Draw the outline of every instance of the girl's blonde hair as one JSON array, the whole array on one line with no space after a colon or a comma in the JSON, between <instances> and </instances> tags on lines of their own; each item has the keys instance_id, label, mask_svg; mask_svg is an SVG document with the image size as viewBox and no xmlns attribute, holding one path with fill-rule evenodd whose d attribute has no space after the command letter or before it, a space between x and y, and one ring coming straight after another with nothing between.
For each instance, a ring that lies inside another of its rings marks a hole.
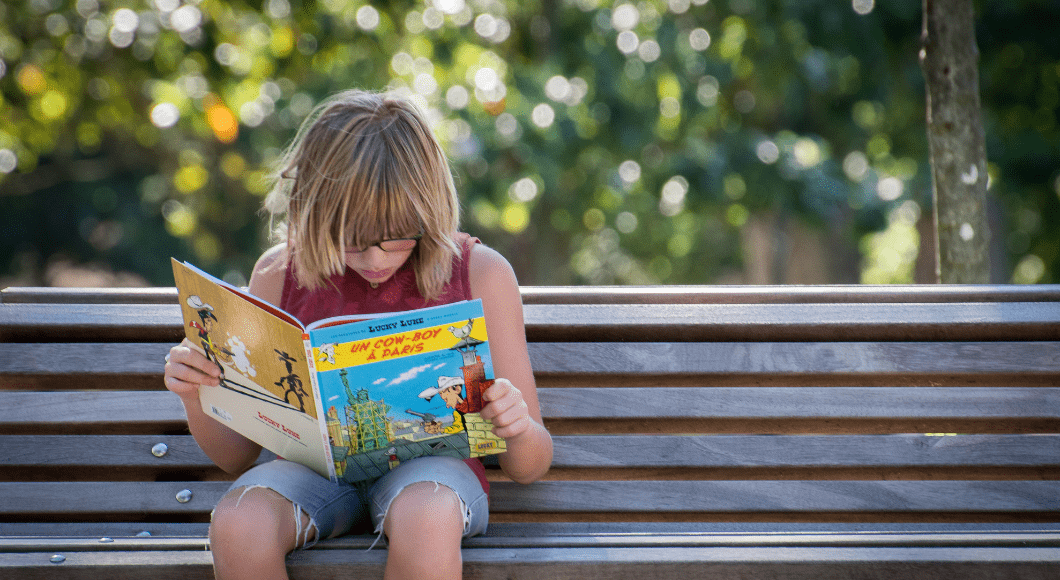
<instances>
[{"instance_id":1,"label":"girl's blonde hair","mask_svg":"<svg viewBox=\"0 0 1060 580\"><path fill-rule=\"evenodd\" d=\"M353 90L335 95L316 107L305 121L279 163L274 185L265 202L266 210L282 220L277 232L287 243L288 256L300 285L314 290L345 269L344 254L347 247L359 248L389 238L423 235L410 258L420 292L427 300L437 298L451 275L453 256L460 254L454 238L459 226L459 205L452 174L445 155L419 109L406 99L392 95Z\"/></svg>"}]
</instances>

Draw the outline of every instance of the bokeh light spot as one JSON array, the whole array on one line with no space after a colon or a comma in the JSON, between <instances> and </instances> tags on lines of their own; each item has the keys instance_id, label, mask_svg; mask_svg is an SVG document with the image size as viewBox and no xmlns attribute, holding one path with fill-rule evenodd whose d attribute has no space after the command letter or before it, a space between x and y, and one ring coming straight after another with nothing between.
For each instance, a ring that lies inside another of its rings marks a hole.
<instances>
[{"instance_id":1,"label":"bokeh light spot","mask_svg":"<svg viewBox=\"0 0 1060 580\"><path fill-rule=\"evenodd\" d=\"M711 41L711 36L708 31L702 28L696 28L689 33L689 43L694 50L702 52L709 48Z\"/></svg>"},{"instance_id":2,"label":"bokeh light spot","mask_svg":"<svg viewBox=\"0 0 1060 580\"><path fill-rule=\"evenodd\" d=\"M0 149L0 173L10 173L16 169L18 164L18 157L11 149Z\"/></svg>"},{"instance_id":3,"label":"bokeh light spot","mask_svg":"<svg viewBox=\"0 0 1060 580\"><path fill-rule=\"evenodd\" d=\"M370 5L365 5L358 9L356 13L356 20L358 25L362 30L369 31L375 30L380 25L380 16L377 9Z\"/></svg>"},{"instance_id":4,"label":"bokeh light spot","mask_svg":"<svg viewBox=\"0 0 1060 580\"><path fill-rule=\"evenodd\" d=\"M42 93L45 89L47 85L46 80L40 68L35 65L29 64L20 68L17 74L16 79L22 91L28 95L37 95Z\"/></svg>"},{"instance_id":5,"label":"bokeh light spot","mask_svg":"<svg viewBox=\"0 0 1060 580\"><path fill-rule=\"evenodd\" d=\"M855 12L860 15L867 15L872 12L875 6L875 0L852 0L852 7Z\"/></svg>"},{"instance_id":6,"label":"bokeh light spot","mask_svg":"<svg viewBox=\"0 0 1060 580\"><path fill-rule=\"evenodd\" d=\"M513 234L518 234L525 230L529 224L530 218L528 209L523 204L511 204L506 207L502 213L501 220L501 227L506 231Z\"/></svg>"},{"instance_id":7,"label":"bokeh light spot","mask_svg":"<svg viewBox=\"0 0 1060 580\"><path fill-rule=\"evenodd\" d=\"M163 128L168 128L174 126L180 118L180 112L177 106L171 103L159 103L152 108L150 115L151 121L156 127Z\"/></svg>"},{"instance_id":8,"label":"bokeh light spot","mask_svg":"<svg viewBox=\"0 0 1060 580\"><path fill-rule=\"evenodd\" d=\"M41 112L45 119L52 120L63 118L67 110L67 98L62 92L53 89L45 92L40 99L40 104Z\"/></svg>"},{"instance_id":9,"label":"bokeh light spot","mask_svg":"<svg viewBox=\"0 0 1060 580\"><path fill-rule=\"evenodd\" d=\"M223 143L232 143L238 136L238 122L234 114L226 105L216 98L204 99L210 103L206 105L206 117L207 123L213 132L216 138Z\"/></svg>"},{"instance_id":10,"label":"bokeh light spot","mask_svg":"<svg viewBox=\"0 0 1060 580\"><path fill-rule=\"evenodd\" d=\"M531 116L532 122L538 127L543 129L551 126L555 119L555 111L550 105L543 103L536 106L533 110Z\"/></svg>"},{"instance_id":11,"label":"bokeh light spot","mask_svg":"<svg viewBox=\"0 0 1060 580\"><path fill-rule=\"evenodd\" d=\"M182 193L186 194L200 189L205 186L209 179L209 173L202 165L189 165L181 168L174 173L173 180L175 188Z\"/></svg>"}]
</instances>

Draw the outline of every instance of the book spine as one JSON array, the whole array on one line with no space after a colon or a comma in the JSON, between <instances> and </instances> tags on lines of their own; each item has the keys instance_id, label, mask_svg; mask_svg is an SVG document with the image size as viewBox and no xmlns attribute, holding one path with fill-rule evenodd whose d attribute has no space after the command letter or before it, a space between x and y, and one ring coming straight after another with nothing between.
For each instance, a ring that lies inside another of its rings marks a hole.
<instances>
[{"instance_id":1,"label":"book spine","mask_svg":"<svg viewBox=\"0 0 1060 580\"><path fill-rule=\"evenodd\" d=\"M303 334L302 337L305 349L307 362L309 367L310 383L317 410L317 418L330 480L337 483L339 481L335 466L327 425L327 412L325 408L319 385L316 367L311 344L308 334Z\"/></svg>"}]
</instances>

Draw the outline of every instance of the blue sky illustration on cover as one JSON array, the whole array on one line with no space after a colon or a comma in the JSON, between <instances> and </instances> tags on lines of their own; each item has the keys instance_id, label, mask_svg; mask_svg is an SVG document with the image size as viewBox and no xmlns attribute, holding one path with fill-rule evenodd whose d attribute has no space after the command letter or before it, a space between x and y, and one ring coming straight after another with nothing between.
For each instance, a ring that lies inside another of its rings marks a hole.
<instances>
[{"instance_id":1,"label":"blue sky illustration on cover","mask_svg":"<svg viewBox=\"0 0 1060 580\"><path fill-rule=\"evenodd\" d=\"M438 376L464 377L461 370L463 360L460 351L445 349L360 364L345 368L350 390L354 397L361 388L369 389L371 400L382 400L391 407L389 415L398 420L417 420L418 417L405 413L406 408L441 417L452 416L442 397L434 396L428 401L419 397L425 390L438 385ZM325 344L335 344L335 352L342 353L344 346L361 341L375 340L396 333L403 333L443 326L462 326L472 319L476 327L472 334L480 336L485 334L480 300L440 306L435 309L378 318L354 325L335 326L318 329L312 332L312 345L317 348ZM341 408L347 404L347 395L338 368L317 373L324 411L332 407ZM478 345L475 350L482 360L486 377L494 377L492 361L487 343ZM385 328L394 323L400 324L397 328ZM448 330L441 333L452 337ZM454 336L451 343L456 344L457 340Z\"/></svg>"}]
</instances>

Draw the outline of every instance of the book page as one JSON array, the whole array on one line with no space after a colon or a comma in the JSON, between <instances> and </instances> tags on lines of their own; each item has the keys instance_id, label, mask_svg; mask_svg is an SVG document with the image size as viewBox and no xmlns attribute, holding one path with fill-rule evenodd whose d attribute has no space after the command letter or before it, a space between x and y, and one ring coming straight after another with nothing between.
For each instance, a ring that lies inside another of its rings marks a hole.
<instances>
[{"instance_id":1,"label":"book page","mask_svg":"<svg viewBox=\"0 0 1060 580\"><path fill-rule=\"evenodd\" d=\"M173 261L191 273L207 280L239 296L240 298L249 302L291 325L299 328L303 328L303 324L294 316L282 309L244 290L215 277L191 264L185 262L181 263Z\"/></svg>"},{"instance_id":2,"label":"book page","mask_svg":"<svg viewBox=\"0 0 1060 580\"><path fill-rule=\"evenodd\" d=\"M174 274L183 317L185 334L192 346L223 369L222 386L200 388L200 398L204 412L283 458L303 463L327 477L330 472L318 421L319 413L311 388L310 369L300 324L291 323L289 314L277 316L278 309L263 310L264 301L232 287L193 267L174 261Z\"/></svg>"},{"instance_id":3,"label":"book page","mask_svg":"<svg viewBox=\"0 0 1060 580\"><path fill-rule=\"evenodd\" d=\"M480 300L380 317L342 326L327 326L309 331L317 372L316 379L338 476L349 482L380 476L402 462L423 455L444 455L463 459L504 451L504 441L491 433L492 426L481 418L482 394L493 382L494 372Z\"/></svg>"}]
</instances>

